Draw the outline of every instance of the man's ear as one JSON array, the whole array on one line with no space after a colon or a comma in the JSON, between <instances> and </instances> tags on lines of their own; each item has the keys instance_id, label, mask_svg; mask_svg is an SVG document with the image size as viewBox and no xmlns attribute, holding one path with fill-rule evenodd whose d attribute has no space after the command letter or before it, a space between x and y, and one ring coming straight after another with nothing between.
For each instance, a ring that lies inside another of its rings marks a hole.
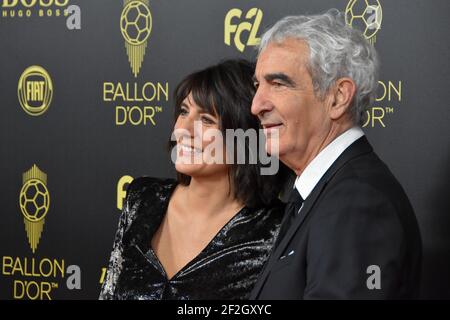
<instances>
[{"instance_id":1,"label":"man's ear","mask_svg":"<svg viewBox=\"0 0 450 320\"><path fill-rule=\"evenodd\" d=\"M347 77L343 77L338 79L335 84L331 90L330 95L330 104L329 115L332 120L337 120L343 116L349 109L354 97L356 90L356 86L353 80Z\"/></svg>"}]
</instances>

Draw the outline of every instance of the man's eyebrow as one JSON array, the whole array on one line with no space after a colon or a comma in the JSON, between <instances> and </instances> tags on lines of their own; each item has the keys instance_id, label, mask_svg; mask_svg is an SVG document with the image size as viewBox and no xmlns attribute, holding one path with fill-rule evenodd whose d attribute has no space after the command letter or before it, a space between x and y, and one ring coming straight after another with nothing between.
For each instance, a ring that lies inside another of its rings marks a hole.
<instances>
[{"instance_id":1,"label":"man's eyebrow","mask_svg":"<svg viewBox=\"0 0 450 320\"><path fill-rule=\"evenodd\" d=\"M295 86L295 83L292 78L287 75L283 73L273 73L269 74L266 74L264 77L266 81L270 82L274 80L279 80L283 82L289 86Z\"/></svg>"}]
</instances>

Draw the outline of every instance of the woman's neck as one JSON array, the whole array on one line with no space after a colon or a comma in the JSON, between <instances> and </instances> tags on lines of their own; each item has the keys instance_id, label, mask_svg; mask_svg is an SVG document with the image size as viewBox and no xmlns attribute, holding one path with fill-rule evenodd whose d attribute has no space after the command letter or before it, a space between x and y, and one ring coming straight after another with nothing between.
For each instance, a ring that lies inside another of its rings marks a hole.
<instances>
[{"instance_id":1,"label":"woman's neck","mask_svg":"<svg viewBox=\"0 0 450 320\"><path fill-rule=\"evenodd\" d=\"M204 218L208 218L220 212L231 210L237 210L242 207L242 204L237 200L234 197L233 191L230 185L228 174L223 174L223 175L212 177L192 177L189 185L186 187L183 198L183 203L188 210L187 214L200 214L204 215Z\"/></svg>"}]
</instances>

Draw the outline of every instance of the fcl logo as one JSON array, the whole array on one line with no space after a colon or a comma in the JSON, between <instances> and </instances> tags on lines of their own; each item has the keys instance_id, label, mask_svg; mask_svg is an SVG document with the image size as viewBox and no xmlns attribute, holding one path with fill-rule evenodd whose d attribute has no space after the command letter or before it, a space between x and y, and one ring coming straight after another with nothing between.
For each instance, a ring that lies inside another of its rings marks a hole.
<instances>
[{"instance_id":1,"label":"fcl logo","mask_svg":"<svg viewBox=\"0 0 450 320\"><path fill-rule=\"evenodd\" d=\"M246 20L254 19L252 23L248 21L245 21L235 25L231 19L236 18L241 19L242 14L242 10L235 8L229 11L225 17L224 24L224 43L231 47L231 34L235 33L234 34L234 44L239 51L243 52L246 46L255 46L260 43L260 39L256 36L263 16L263 12L257 8L253 8L249 10L245 16ZM246 43L244 44L241 39L243 31L249 32L248 38Z\"/></svg>"},{"instance_id":2,"label":"fcl logo","mask_svg":"<svg viewBox=\"0 0 450 320\"><path fill-rule=\"evenodd\" d=\"M120 22L121 33L125 41L125 45L130 64L134 77L137 77L143 62L147 45L147 41L152 29L152 18L149 6L148 0L124 0L124 8L121 15Z\"/></svg>"},{"instance_id":3,"label":"fcl logo","mask_svg":"<svg viewBox=\"0 0 450 320\"><path fill-rule=\"evenodd\" d=\"M25 227L30 246L33 253L34 253L38 245L47 213L50 205L50 196L46 185L47 183L47 175L43 172L34 164L30 169L23 174L23 184L19 198L19 204L24 220Z\"/></svg>"},{"instance_id":4,"label":"fcl logo","mask_svg":"<svg viewBox=\"0 0 450 320\"><path fill-rule=\"evenodd\" d=\"M35 65L27 68L22 74L18 83L18 99L24 111L31 116L38 116L44 113L48 108L52 100L53 92L53 83L48 73L44 68Z\"/></svg>"},{"instance_id":5,"label":"fcl logo","mask_svg":"<svg viewBox=\"0 0 450 320\"><path fill-rule=\"evenodd\" d=\"M378 31L381 27L382 19L382 9L381 5L378 0L350 0L347 5L345 12L345 20L348 25L352 27L355 27L362 31L366 39L373 45L376 41L376 35Z\"/></svg>"}]
</instances>

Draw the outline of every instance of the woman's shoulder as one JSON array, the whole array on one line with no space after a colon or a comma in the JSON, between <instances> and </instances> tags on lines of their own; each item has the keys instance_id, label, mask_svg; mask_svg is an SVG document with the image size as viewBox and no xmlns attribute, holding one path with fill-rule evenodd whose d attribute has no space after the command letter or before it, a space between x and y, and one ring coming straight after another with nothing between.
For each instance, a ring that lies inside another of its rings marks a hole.
<instances>
[{"instance_id":1,"label":"woman's shoulder","mask_svg":"<svg viewBox=\"0 0 450 320\"><path fill-rule=\"evenodd\" d=\"M129 185L128 189L130 190L137 191L141 190L152 189L156 190L165 188L170 187L177 183L175 179L169 178L161 178L146 176L142 176L134 179Z\"/></svg>"},{"instance_id":2,"label":"woman's shoulder","mask_svg":"<svg viewBox=\"0 0 450 320\"><path fill-rule=\"evenodd\" d=\"M280 201L273 201L270 205L255 207L245 206L240 212L224 230L227 236L224 242L233 245L245 243L262 243L267 244L269 249L272 244L279 230L284 211L284 204Z\"/></svg>"},{"instance_id":3,"label":"woman's shoulder","mask_svg":"<svg viewBox=\"0 0 450 320\"><path fill-rule=\"evenodd\" d=\"M142 176L134 179L129 185L127 189L127 196L126 198L128 203L131 204L139 200L152 198L156 197L165 199L164 198L170 195L170 191L176 186L177 182L175 179L167 178L159 178L147 176Z\"/></svg>"},{"instance_id":4,"label":"woman's shoulder","mask_svg":"<svg viewBox=\"0 0 450 320\"><path fill-rule=\"evenodd\" d=\"M270 204L263 205L254 210L256 210L269 214L271 213L282 212L283 215L284 209L286 204L278 198L271 200Z\"/></svg>"},{"instance_id":5,"label":"woman's shoulder","mask_svg":"<svg viewBox=\"0 0 450 320\"><path fill-rule=\"evenodd\" d=\"M166 179L145 176L134 179L128 186L127 191L126 202L123 209L123 215L127 226L124 235L123 241L127 246L131 243L140 244L144 249L151 239L151 235L155 232L158 227L165 212L165 208L168 201L173 190L177 184L177 181L173 179Z\"/></svg>"},{"instance_id":6,"label":"woman's shoulder","mask_svg":"<svg viewBox=\"0 0 450 320\"><path fill-rule=\"evenodd\" d=\"M262 206L258 208L248 208L250 215L257 216L258 224L261 226L268 225L272 226L274 225L276 226L280 224L284 214L285 203L284 203L277 198L268 205Z\"/></svg>"}]
</instances>

